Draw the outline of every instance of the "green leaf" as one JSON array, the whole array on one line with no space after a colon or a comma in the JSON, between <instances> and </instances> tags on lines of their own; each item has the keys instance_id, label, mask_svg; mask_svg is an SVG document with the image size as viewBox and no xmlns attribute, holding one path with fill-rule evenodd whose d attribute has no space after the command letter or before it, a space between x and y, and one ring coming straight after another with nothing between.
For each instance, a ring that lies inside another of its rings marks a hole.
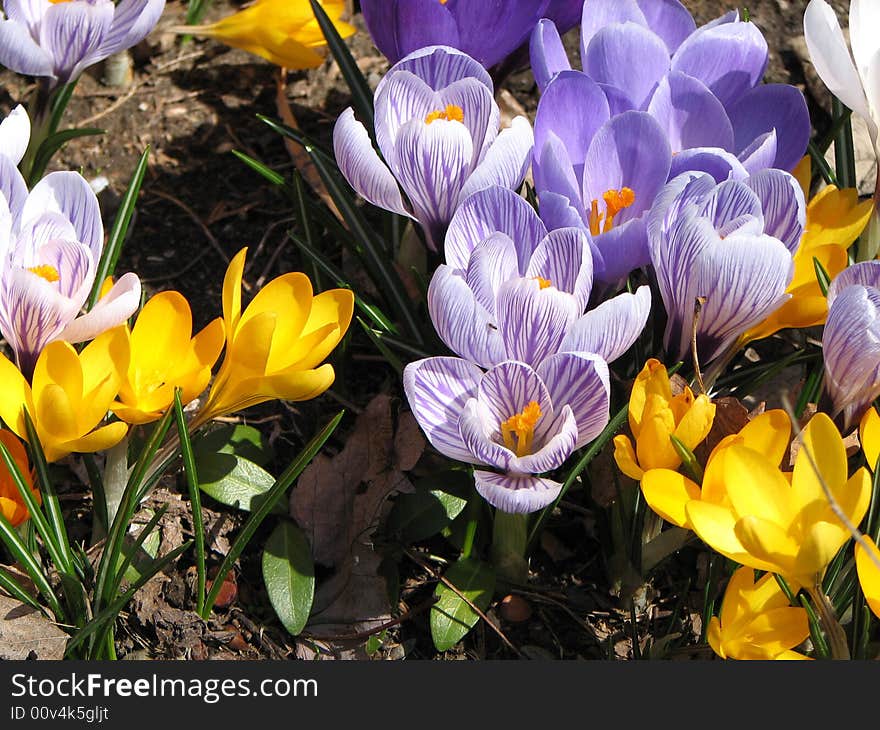
<instances>
[{"instance_id":1,"label":"green leaf","mask_svg":"<svg viewBox=\"0 0 880 730\"><path fill-rule=\"evenodd\" d=\"M44 139L36 153L29 177L31 184L35 184L42 176L53 155L64 145L71 140L87 136L103 135L105 130L94 128L83 128L79 129L73 128L52 134Z\"/></svg>"},{"instance_id":2,"label":"green leaf","mask_svg":"<svg viewBox=\"0 0 880 730\"><path fill-rule=\"evenodd\" d=\"M284 177L267 166L263 163L243 153L233 149L231 153L275 186L282 187L286 184Z\"/></svg>"},{"instance_id":3,"label":"green leaf","mask_svg":"<svg viewBox=\"0 0 880 730\"><path fill-rule=\"evenodd\" d=\"M827 297L829 286L830 288L831 278L818 258L813 257L813 263L816 276L822 294Z\"/></svg>"},{"instance_id":4,"label":"green leaf","mask_svg":"<svg viewBox=\"0 0 880 730\"><path fill-rule=\"evenodd\" d=\"M428 538L438 533L451 523L466 508L467 500L439 490L419 491L399 496L396 500L387 520L387 532L399 535L402 542L407 544Z\"/></svg>"},{"instance_id":5,"label":"green leaf","mask_svg":"<svg viewBox=\"0 0 880 730\"><path fill-rule=\"evenodd\" d=\"M193 441L193 451L197 461L204 455L218 453L235 455L244 458L265 468L274 459L274 453L261 432L252 426L244 425L225 424L204 433Z\"/></svg>"},{"instance_id":6,"label":"green leaf","mask_svg":"<svg viewBox=\"0 0 880 730\"><path fill-rule=\"evenodd\" d=\"M248 512L253 511L274 483L275 479L271 474L253 462L233 454L216 453L199 459L197 463L200 476L200 487L202 491L221 503ZM284 513L283 506L273 511Z\"/></svg>"},{"instance_id":7,"label":"green leaf","mask_svg":"<svg viewBox=\"0 0 880 730\"><path fill-rule=\"evenodd\" d=\"M314 594L315 581L313 560L309 543L303 532L291 522L283 520L276 527L268 539L264 548L262 559L263 576L270 601L279 619L290 634L296 637L304 628L310 615Z\"/></svg>"},{"instance_id":8,"label":"green leaf","mask_svg":"<svg viewBox=\"0 0 880 730\"><path fill-rule=\"evenodd\" d=\"M435 647L439 651L446 651L462 639L479 620L479 615L458 595L443 583L438 583L434 593L438 600L432 607L430 613L430 628ZM495 574L490 566L473 558L460 559L448 568L445 575L446 579L453 585L470 601L482 611L487 608L492 597L495 585Z\"/></svg>"}]
</instances>

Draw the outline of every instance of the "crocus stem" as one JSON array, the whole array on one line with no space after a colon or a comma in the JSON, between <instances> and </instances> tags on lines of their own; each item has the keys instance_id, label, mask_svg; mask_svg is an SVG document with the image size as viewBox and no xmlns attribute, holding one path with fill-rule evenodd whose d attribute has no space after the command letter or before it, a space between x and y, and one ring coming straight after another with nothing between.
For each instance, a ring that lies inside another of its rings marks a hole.
<instances>
[{"instance_id":1,"label":"crocus stem","mask_svg":"<svg viewBox=\"0 0 880 730\"><path fill-rule=\"evenodd\" d=\"M528 575L528 563L525 557L528 534L527 515L507 513L496 509L493 526L492 560L498 577L509 582L521 584L525 583Z\"/></svg>"},{"instance_id":2,"label":"crocus stem","mask_svg":"<svg viewBox=\"0 0 880 730\"><path fill-rule=\"evenodd\" d=\"M108 524L100 527L106 532L113 523L128 481L128 453L129 437L125 436L119 443L107 450L103 478L107 518Z\"/></svg>"},{"instance_id":3,"label":"crocus stem","mask_svg":"<svg viewBox=\"0 0 880 730\"><path fill-rule=\"evenodd\" d=\"M816 585L806 588L818 612L821 624L828 641L832 659L850 659L850 652L845 633L836 616L833 606L817 580Z\"/></svg>"}]
</instances>

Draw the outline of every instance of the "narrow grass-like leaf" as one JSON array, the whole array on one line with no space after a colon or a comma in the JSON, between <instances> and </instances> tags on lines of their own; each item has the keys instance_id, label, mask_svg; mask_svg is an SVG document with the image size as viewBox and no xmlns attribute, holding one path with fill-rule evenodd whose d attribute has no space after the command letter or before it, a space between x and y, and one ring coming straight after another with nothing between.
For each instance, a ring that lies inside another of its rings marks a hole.
<instances>
[{"instance_id":1,"label":"narrow grass-like leaf","mask_svg":"<svg viewBox=\"0 0 880 730\"><path fill-rule=\"evenodd\" d=\"M294 168L293 177L293 197L297 207L298 222L302 232L302 240L309 249L314 249L314 238L311 220L311 216L309 215L305 181L298 169ZM323 290L322 279L318 265L314 259L309 257L312 278L315 288L319 290Z\"/></svg>"},{"instance_id":2,"label":"narrow grass-like leaf","mask_svg":"<svg viewBox=\"0 0 880 730\"><path fill-rule=\"evenodd\" d=\"M61 147L71 140L87 136L105 135L105 130L94 128L74 128L53 133L44 140L37 151L29 175L29 181L31 185L35 184L42 176L51 159Z\"/></svg>"},{"instance_id":3,"label":"narrow grass-like leaf","mask_svg":"<svg viewBox=\"0 0 880 730\"><path fill-rule=\"evenodd\" d=\"M831 277L817 258L813 257L814 268L818 284L823 295L827 297L828 291L831 281Z\"/></svg>"},{"instance_id":4,"label":"narrow grass-like leaf","mask_svg":"<svg viewBox=\"0 0 880 730\"><path fill-rule=\"evenodd\" d=\"M372 134L374 123L373 93L347 46L321 5L317 0L309 0L316 18L330 50L339 67L352 95L352 104L358 116Z\"/></svg>"},{"instance_id":5,"label":"narrow grass-like leaf","mask_svg":"<svg viewBox=\"0 0 880 730\"><path fill-rule=\"evenodd\" d=\"M825 159L823 154L812 141L808 145L808 151L813 164L827 184L839 187L836 176Z\"/></svg>"},{"instance_id":6,"label":"narrow grass-like leaf","mask_svg":"<svg viewBox=\"0 0 880 730\"><path fill-rule=\"evenodd\" d=\"M98 264L93 289L88 300L87 309L91 310L98 301L102 285L106 277L113 275L134 210L138 195L146 172L150 150L148 145L139 160L119 207Z\"/></svg>"},{"instance_id":7,"label":"narrow grass-like leaf","mask_svg":"<svg viewBox=\"0 0 880 730\"><path fill-rule=\"evenodd\" d=\"M670 440L683 465L698 485L702 485L703 475L703 469L693 452L678 438L674 435L670 433Z\"/></svg>"},{"instance_id":8,"label":"narrow grass-like leaf","mask_svg":"<svg viewBox=\"0 0 880 730\"><path fill-rule=\"evenodd\" d=\"M808 375L797 401L795 408L795 415L799 418L802 416L808 404L816 401L822 386L824 374L824 362L820 361L813 366Z\"/></svg>"},{"instance_id":9,"label":"narrow grass-like leaf","mask_svg":"<svg viewBox=\"0 0 880 730\"><path fill-rule=\"evenodd\" d=\"M45 609L28 593L23 588L6 570L0 567L0 587L12 596L23 603L44 613L45 615Z\"/></svg>"},{"instance_id":10,"label":"narrow grass-like leaf","mask_svg":"<svg viewBox=\"0 0 880 730\"><path fill-rule=\"evenodd\" d=\"M138 580L134 583L122 594L106 607L95 615L93 619L80 630L68 643L65 655L69 655L85 641L97 633L102 633L108 623L112 622L134 595L144 585L154 576L192 546L193 541L189 540L163 557L157 559L146 567ZM93 643L94 646L101 646L102 642L100 635L98 641Z\"/></svg>"},{"instance_id":11,"label":"narrow grass-like leaf","mask_svg":"<svg viewBox=\"0 0 880 730\"><path fill-rule=\"evenodd\" d=\"M851 113L836 96L832 95L832 112L834 120L844 120L839 126L834 140L835 150L835 165L837 178L842 188L855 188L857 184L856 176L855 159L851 121Z\"/></svg>"},{"instance_id":12,"label":"narrow grass-like leaf","mask_svg":"<svg viewBox=\"0 0 880 730\"><path fill-rule=\"evenodd\" d=\"M196 558L197 578L197 612L201 613L204 604L206 587L206 568L204 530L198 475L197 469L180 394L180 388L174 388L174 411L187 486L190 498Z\"/></svg>"},{"instance_id":13,"label":"narrow grass-like leaf","mask_svg":"<svg viewBox=\"0 0 880 730\"><path fill-rule=\"evenodd\" d=\"M340 411L306 446L278 479L269 491L265 500L256 510L252 512L240 531L221 564L213 580L201 614L202 618L207 619L216 600L225 578L259 526L270 512L276 503L311 461L335 430L344 415L344 411Z\"/></svg>"},{"instance_id":14,"label":"narrow grass-like leaf","mask_svg":"<svg viewBox=\"0 0 880 730\"><path fill-rule=\"evenodd\" d=\"M66 618L66 614L46 577L44 568L29 550L16 530L0 511L0 538L14 558L24 569L48 603L57 621L64 624Z\"/></svg>"},{"instance_id":15,"label":"narrow grass-like leaf","mask_svg":"<svg viewBox=\"0 0 880 730\"><path fill-rule=\"evenodd\" d=\"M400 359L392 352L383 341L382 334L372 329L362 318L358 316L357 320L368 337L388 364L396 371L398 375L402 375L404 366Z\"/></svg>"},{"instance_id":16,"label":"narrow grass-like leaf","mask_svg":"<svg viewBox=\"0 0 880 730\"><path fill-rule=\"evenodd\" d=\"M830 649L824 634L821 628L821 624L814 608L805 595L799 595L798 598L802 607L806 610L809 624L811 640L816 651L820 658L826 659L830 658Z\"/></svg>"},{"instance_id":17,"label":"narrow grass-like leaf","mask_svg":"<svg viewBox=\"0 0 880 730\"><path fill-rule=\"evenodd\" d=\"M210 6L212 0L189 0L187 10L185 24L188 25L193 25L199 23Z\"/></svg>"},{"instance_id":18,"label":"narrow grass-like leaf","mask_svg":"<svg viewBox=\"0 0 880 730\"><path fill-rule=\"evenodd\" d=\"M308 539L299 527L287 520L281 520L266 542L262 556L262 573L269 598L277 616L288 632L293 636L299 635L305 627L311 611L314 596L315 580L314 564Z\"/></svg>"},{"instance_id":19,"label":"narrow grass-like leaf","mask_svg":"<svg viewBox=\"0 0 880 730\"><path fill-rule=\"evenodd\" d=\"M285 186L286 182L284 177L267 166L263 163L243 153L236 150L232 150L232 154L272 184L279 187Z\"/></svg>"},{"instance_id":20,"label":"narrow grass-like leaf","mask_svg":"<svg viewBox=\"0 0 880 730\"><path fill-rule=\"evenodd\" d=\"M83 577L83 568L72 552L64 519L57 493L52 479L50 475L47 461L35 427L29 414L25 409L24 414L26 431L28 439L28 451L35 471L42 496L42 502L47 514L49 523L60 552L68 568L66 572L70 575L76 574Z\"/></svg>"}]
</instances>

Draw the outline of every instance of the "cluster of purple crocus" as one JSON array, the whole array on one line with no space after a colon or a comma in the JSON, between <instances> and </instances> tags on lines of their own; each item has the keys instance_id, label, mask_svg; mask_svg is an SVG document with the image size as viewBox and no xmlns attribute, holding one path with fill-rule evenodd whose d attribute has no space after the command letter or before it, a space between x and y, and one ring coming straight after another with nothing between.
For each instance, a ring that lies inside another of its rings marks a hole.
<instances>
[{"instance_id":1,"label":"cluster of purple crocus","mask_svg":"<svg viewBox=\"0 0 880 730\"><path fill-rule=\"evenodd\" d=\"M805 198L790 171L805 153L811 126L802 93L790 86L760 84L768 61L767 45L757 27L732 12L699 29L679 0L591 0L583 5L581 33L582 72L571 69L553 17L528 15L539 3L485 3L531 26L532 68L542 93L533 130L522 117L500 133L491 80L483 67L498 61L497 54L469 57L473 37L495 37L472 2L364 4L371 29L379 16L390 35L374 32L377 44L400 56L375 92L377 152L367 131L348 109L336 124L334 143L340 170L363 198L420 223L429 246L445 255L428 288L429 313L439 336L457 357L431 357L406 366L404 387L416 419L438 452L474 465L477 490L494 506L506 512L532 512L551 503L562 487L550 474L609 423L609 365L636 342L651 313L650 288L617 295L634 269L648 269L668 313L664 345L671 357L686 358L695 332L701 363L719 360L741 344L740 336L784 303L805 221ZM448 37L425 34L425 42L440 43L402 55L422 37L399 30L442 15ZM538 212L517 191L531 167ZM518 24L507 45L514 49L523 36ZM699 299L703 309L695 322L694 307Z\"/></svg>"},{"instance_id":2,"label":"cluster of purple crocus","mask_svg":"<svg viewBox=\"0 0 880 730\"><path fill-rule=\"evenodd\" d=\"M29 377L40 353L49 342L59 339L74 343L92 339L102 332L123 322L135 312L140 304L141 284L134 273L124 274L87 314L80 313L94 285L104 241L103 226L97 197L85 179L76 172L51 172L29 191L24 179L16 167L28 146L31 125L23 107L17 107L0 125L0 332L14 351L17 365Z\"/></svg>"}]
</instances>

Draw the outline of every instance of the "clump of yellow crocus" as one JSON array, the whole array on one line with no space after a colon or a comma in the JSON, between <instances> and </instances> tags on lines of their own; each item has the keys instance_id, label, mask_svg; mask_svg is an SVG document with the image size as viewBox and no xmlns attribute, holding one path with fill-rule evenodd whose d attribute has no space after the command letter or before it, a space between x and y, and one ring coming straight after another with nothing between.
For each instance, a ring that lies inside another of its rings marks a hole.
<instances>
[{"instance_id":1,"label":"clump of yellow crocus","mask_svg":"<svg viewBox=\"0 0 880 730\"><path fill-rule=\"evenodd\" d=\"M648 360L634 382L628 408L629 426L636 443L634 447L628 436L620 435L614 438L614 458L621 471L633 479L640 480L645 471L658 468L675 469L682 463L670 438L671 434L676 437L691 451L707 437L714 419L715 406L706 395L695 396L687 385L681 394L673 396L667 370L663 364L653 358Z\"/></svg>"},{"instance_id":2,"label":"clump of yellow crocus","mask_svg":"<svg viewBox=\"0 0 880 730\"><path fill-rule=\"evenodd\" d=\"M20 438L26 438L24 409L30 414L48 461L55 461L73 452L88 453L107 449L118 443L126 434L128 425L118 421L101 426L119 387L129 362L130 348L124 328L120 325L98 336L79 353L67 342L55 341L48 344L39 355L30 385L14 364L0 355L0 417Z\"/></svg>"},{"instance_id":3,"label":"clump of yellow crocus","mask_svg":"<svg viewBox=\"0 0 880 730\"><path fill-rule=\"evenodd\" d=\"M711 617L706 636L710 645L721 658L743 660L800 660L809 658L791 649L806 640L810 633L806 609L799 607L792 607L771 573L766 574L756 584L753 568L741 567L730 578L723 598L719 617Z\"/></svg>"},{"instance_id":4,"label":"clump of yellow crocus","mask_svg":"<svg viewBox=\"0 0 880 730\"><path fill-rule=\"evenodd\" d=\"M30 517L29 512L23 499L14 482L11 474L5 465L0 464L0 513L15 528ZM33 487L33 480L26 452L21 442L9 430L0 430L0 441L5 445L20 471L37 502L41 503L41 496L39 490Z\"/></svg>"},{"instance_id":5,"label":"clump of yellow crocus","mask_svg":"<svg viewBox=\"0 0 880 730\"><path fill-rule=\"evenodd\" d=\"M262 57L274 64L290 70L313 68L320 66L324 58L314 50L325 46L326 42L308 0L257 0L245 8L212 24L196 26L181 26L170 29L175 32L214 38L232 47L238 48ZM352 35L355 31L354 27L340 20L345 8L345 0L321 0L322 6L343 38Z\"/></svg>"},{"instance_id":6,"label":"clump of yellow crocus","mask_svg":"<svg viewBox=\"0 0 880 730\"><path fill-rule=\"evenodd\" d=\"M864 467L848 478L846 452L842 437L828 416L819 412L808 422L792 474L783 473L767 455L741 443L734 443L716 451L706 468L700 498L686 502L685 511L689 524L702 540L718 552L743 565L780 574L794 587L814 588L832 558L851 536L850 530L836 515L823 489L823 483L851 525L858 525L868 508L872 479Z\"/></svg>"},{"instance_id":7,"label":"clump of yellow crocus","mask_svg":"<svg viewBox=\"0 0 880 730\"><path fill-rule=\"evenodd\" d=\"M687 516L686 506L691 500L712 499L723 501L724 495L723 484L720 488L714 481L721 474L716 470L707 468L702 487L683 475L671 469L651 469L644 474L641 483L642 492L648 505L668 522L687 529L693 529ZM788 449L791 431L790 421L784 410L774 409L759 415L752 420L737 433L727 436L718 443L707 460L707 467L716 455L728 447L737 443L763 455L769 463L778 466Z\"/></svg>"},{"instance_id":8,"label":"clump of yellow crocus","mask_svg":"<svg viewBox=\"0 0 880 730\"><path fill-rule=\"evenodd\" d=\"M801 328L824 324L829 307L819 285L813 259L817 259L832 279L848 265L847 250L866 227L872 211L871 200L860 203L857 190L850 188L841 190L829 184L813 197L807 205L805 230L799 247L793 258L794 274L786 292L792 297L765 320L743 336L743 343L767 337L784 328ZM808 199L811 176L810 157L806 156L794 173Z\"/></svg>"},{"instance_id":9,"label":"clump of yellow crocus","mask_svg":"<svg viewBox=\"0 0 880 730\"><path fill-rule=\"evenodd\" d=\"M187 405L207 387L213 367L225 343L223 320L218 317L193 337L191 309L185 298L176 291L166 291L158 294L147 301L130 332L127 326L123 329L130 342L131 356L127 371L121 383L117 400L111 407L116 416L129 423L142 424L157 420L173 402L175 388L181 388L181 401Z\"/></svg>"},{"instance_id":10,"label":"clump of yellow crocus","mask_svg":"<svg viewBox=\"0 0 880 730\"><path fill-rule=\"evenodd\" d=\"M311 283L305 274L294 272L277 277L262 288L242 313L241 283L247 249L243 248L230 262L224 281L222 298L226 343L224 359L206 400L193 422L194 428L214 418L272 399L303 401L319 396L334 382L335 374L331 364L320 364L337 345L347 330L353 313L354 295L349 289L333 289L314 296Z\"/></svg>"}]
</instances>

